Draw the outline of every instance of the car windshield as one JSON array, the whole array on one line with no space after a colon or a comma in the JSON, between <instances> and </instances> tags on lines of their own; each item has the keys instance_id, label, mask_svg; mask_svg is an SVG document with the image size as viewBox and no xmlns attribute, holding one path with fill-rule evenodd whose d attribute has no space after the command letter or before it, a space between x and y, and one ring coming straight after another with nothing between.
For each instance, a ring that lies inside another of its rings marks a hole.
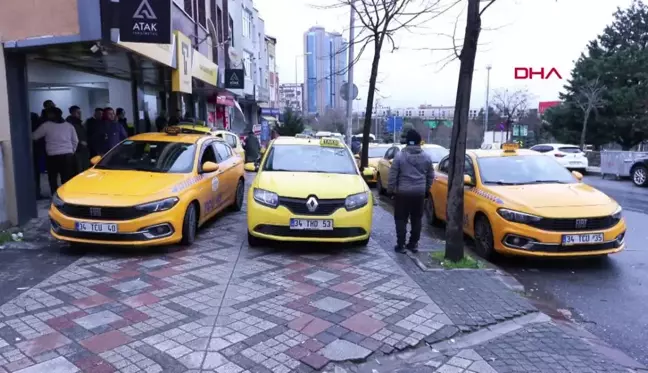
<instances>
[{"instance_id":1,"label":"car windshield","mask_svg":"<svg viewBox=\"0 0 648 373\"><path fill-rule=\"evenodd\" d=\"M195 144L184 143L126 140L113 149L103 157L96 166L97 169L116 170L127 170L164 173L188 173L193 170L195 150Z\"/></svg>"},{"instance_id":2,"label":"car windshield","mask_svg":"<svg viewBox=\"0 0 648 373\"><path fill-rule=\"evenodd\" d=\"M448 155L449 151L447 149L443 148L427 147L423 147L423 151L429 155L434 163L439 163L441 159L447 155Z\"/></svg>"},{"instance_id":3,"label":"car windshield","mask_svg":"<svg viewBox=\"0 0 648 373\"><path fill-rule=\"evenodd\" d=\"M368 158L380 158L384 157L385 154L389 147L369 147L368 152Z\"/></svg>"},{"instance_id":4,"label":"car windshield","mask_svg":"<svg viewBox=\"0 0 648 373\"><path fill-rule=\"evenodd\" d=\"M347 148L326 147L310 145L276 145L272 146L265 162L263 170L270 171L305 172L349 174L357 174L357 167Z\"/></svg>"},{"instance_id":5,"label":"car windshield","mask_svg":"<svg viewBox=\"0 0 648 373\"><path fill-rule=\"evenodd\" d=\"M478 158L479 170L482 183L487 184L514 185L549 183L577 183L576 179L567 169L552 158L537 155L519 156L491 157Z\"/></svg>"}]
</instances>

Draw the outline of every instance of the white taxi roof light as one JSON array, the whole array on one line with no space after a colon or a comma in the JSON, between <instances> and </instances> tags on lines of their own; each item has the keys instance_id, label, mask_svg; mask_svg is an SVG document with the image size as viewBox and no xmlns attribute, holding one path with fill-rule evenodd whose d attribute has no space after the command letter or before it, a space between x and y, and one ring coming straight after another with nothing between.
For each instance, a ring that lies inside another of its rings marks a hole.
<instances>
[{"instance_id":1,"label":"white taxi roof light","mask_svg":"<svg viewBox=\"0 0 648 373\"><path fill-rule=\"evenodd\" d=\"M342 147L342 145L339 139L330 137L324 137L320 139L320 146L329 147Z\"/></svg>"},{"instance_id":2,"label":"white taxi roof light","mask_svg":"<svg viewBox=\"0 0 648 373\"><path fill-rule=\"evenodd\" d=\"M512 153L516 152L519 148L519 144L515 143L506 143L501 145L501 149L506 153Z\"/></svg>"}]
</instances>

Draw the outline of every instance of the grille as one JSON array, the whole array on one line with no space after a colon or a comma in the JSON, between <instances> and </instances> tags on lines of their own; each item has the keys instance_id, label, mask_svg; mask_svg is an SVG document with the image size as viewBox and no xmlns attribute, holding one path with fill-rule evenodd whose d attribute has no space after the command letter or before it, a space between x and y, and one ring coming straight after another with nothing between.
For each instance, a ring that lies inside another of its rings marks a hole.
<instances>
[{"instance_id":1,"label":"grille","mask_svg":"<svg viewBox=\"0 0 648 373\"><path fill-rule=\"evenodd\" d=\"M612 216L606 216L604 217L583 218L573 219L562 219L544 218L537 222L528 224L539 229L549 231L560 231L564 232L569 231L587 231L602 230L610 228L616 225L620 221ZM586 220L585 226L577 225L578 220Z\"/></svg>"},{"instance_id":2,"label":"grille","mask_svg":"<svg viewBox=\"0 0 648 373\"><path fill-rule=\"evenodd\" d=\"M317 199L318 204L317 209L313 212L309 211L306 205L308 198L297 198L279 197L279 205L284 206L294 214L303 215L311 215L320 216L331 215L337 210L345 207L345 199Z\"/></svg>"},{"instance_id":3,"label":"grille","mask_svg":"<svg viewBox=\"0 0 648 373\"><path fill-rule=\"evenodd\" d=\"M147 212L138 210L132 207L107 207L97 206L75 205L66 203L61 207L57 207L60 212L65 215L73 218L106 221L115 221L132 220L147 215Z\"/></svg>"},{"instance_id":4,"label":"grille","mask_svg":"<svg viewBox=\"0 0 648 373\"><path fill-rule=\"evenodd\" d=\"M291 230L289 226L266 225L258 225L253 230L259 233L277 236L288 237L317 238L351 238L365 235L367 232L362 228L355 227L335 228L333 230L321 231L297 230Z\"/></svg>"}]
</instances>

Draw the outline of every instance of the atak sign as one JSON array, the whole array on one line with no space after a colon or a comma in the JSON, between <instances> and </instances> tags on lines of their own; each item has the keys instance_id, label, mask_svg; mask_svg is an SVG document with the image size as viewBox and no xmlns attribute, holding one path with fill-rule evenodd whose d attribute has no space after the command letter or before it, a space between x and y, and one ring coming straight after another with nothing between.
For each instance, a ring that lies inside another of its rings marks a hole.
<instances>
[{"instance_id":1,"label":"atak sign","mask_svg":"<svg viewBox=\"0 0 648 373\"><path fill-rule=\"evenodd\" d=\"M119 3L119 19L120 41L125 42L130 42L160 44L172 44L171 21L171 14L172 0L121 0Z\"/></svg>"},{"instance_id":2,"label":"atak sign","mask_svg":"<svg viewBox=\"0 0 648 373\"><path fill-rule=\"evenodd\" d=\"M515 79L522 80L531 80L535 78L541 79L543 80L555 78L559 79L563 79L561 75L555 67L549 68L543 68L536 69L529 67L515 67L514 70Z\"/></svg>"}]
</instances>

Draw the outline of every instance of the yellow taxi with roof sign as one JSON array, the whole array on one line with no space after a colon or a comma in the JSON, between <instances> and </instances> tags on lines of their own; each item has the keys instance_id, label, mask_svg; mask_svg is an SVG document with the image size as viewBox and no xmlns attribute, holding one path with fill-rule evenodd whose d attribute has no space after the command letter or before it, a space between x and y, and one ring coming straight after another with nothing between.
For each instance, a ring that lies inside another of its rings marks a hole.
<instances>
[{"instance_id":1,"label":"yellow taxi with roof sign","mask_svg":"<svg viewBox=\"0 0 648 373\"><path fill-rule=\"evenodd\" d=\"M393 144L384 152L382 158L378 159L377 170L377 188L380 193L385 193L387 188L383 187L388 184L389 172L394 159L405 146L404 144ZM448 149L436 144L429 144L421 143L421 149L431 157L434 166L436 167L442 158L448 154Z\"/></svg>"},{"instance_id":2,"label":"yellow taxi with roof sign","mask_svg":"<svg viewBox=\"0 0 648 373\"><path fill-rule=\"evenodd\" d=\"M169 127L165 133L148 133L136 135L123 141L102 157L92 158L93 167L75 177L60 187L53 198L49 213L51 224L51 233L55 238L73 243L141 246L171 244L181 242L187 245L193 243L198 227L227 207L240 211L244 200L244 181L243 160L220 138L195 134L183 134L179 127Z\"/></svg>"},{"instance_id":3,"label":"yellow taxi with roof sign","mask_svg":"<svg viewBox=\"0 0 648 373\"><path fill-rule=\"evenodd\" d=\"M575 172L570 172L553 159L531 150L519 149L517 144L503 144L501 150L470 150L466 152L464 183L464 232L474 239L478 253L487 258L497 253L523 256L546 257L597 256L622 251L625 247L626 226L620 205L605 194L582 182L582 174ZM435 174L435 179L425 206L425 213L430 223L445 220L447 205L449 158L445 157L439 164Z\"/></svg>"},{"instance_id":4,"label":"yellow taxi with roof sign","mask_svg":"<svg viewBox=\"0 0 648 373\"><path fill-rule=\"evenodd\" d=\"M245 153L243 145L239 136L238 136L232 132L225 130L220 130L203 125L191 123L183 122L176 126L181 129L181 133L188 134L210 134L222 138L241 158L245 159Z\"/></svg>"},{"instance_id":5,"label":"yellow taxi with roof sign","mask_svg":"<svg viewBox=\"0 0 648 373\"><path fill-rule=\"evenodd\" d=\"M306 139L291 137L278 137L269 144L248 194L247 207L248 242L250 246L259 246L265 240L288 241L341 242L352 242L364 245L369 241L372 223L373 197L356 164L349 148L337 138Z\"/></svg>"}]
</instances>

